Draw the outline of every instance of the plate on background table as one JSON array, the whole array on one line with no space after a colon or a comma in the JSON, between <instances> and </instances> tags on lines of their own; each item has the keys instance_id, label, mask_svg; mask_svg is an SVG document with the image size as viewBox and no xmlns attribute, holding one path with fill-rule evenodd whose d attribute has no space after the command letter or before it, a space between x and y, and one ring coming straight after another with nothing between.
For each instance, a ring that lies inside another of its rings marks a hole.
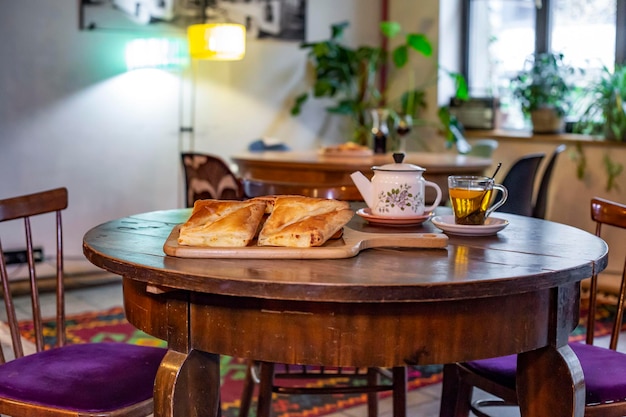
<instances>
[{"instance_id":1,"label":"plate on background table","mask_svg":"<svg viewBox=\"0 0 626 417\"><path fill-rule=\"evenodd\" d=\"M428 212L423 215L407 217L398 217L380 216L372 214L370 207L357 210L356 214L363 218L371 224L374 225L388 226L403 227L416 226L421 224L430 219L434 213Z\"/></svg>"},{"instance_id":2,"label":"plate on background table","mask_svg":"<svg viewBox=\"0 0 626 417\"><path fill-rule=\"evenodd\" d=\"M444 216L436 216L431 219L432 223L438 228L449 234L464 236L489 236L494 235L506 227L510 223L506 220L495 217L488 217L486 220L484 225L459 225L455 223L454 215L446 215Z\"/></svg>"}]
</instances>

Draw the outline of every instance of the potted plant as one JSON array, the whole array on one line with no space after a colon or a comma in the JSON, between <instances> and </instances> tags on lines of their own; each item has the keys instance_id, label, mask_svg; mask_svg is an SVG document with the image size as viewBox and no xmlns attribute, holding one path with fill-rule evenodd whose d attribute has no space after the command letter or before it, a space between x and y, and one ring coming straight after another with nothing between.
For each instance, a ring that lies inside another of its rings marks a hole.
<instances>
[{"instance_id":1,"label":"potted plant","mask_svg":"<svg viewBox=\"0 0 626 417\"><path fill-rule=\"evenodd\" d=\"M531 119L533 132L538 133L554 133L563 132L565 125L565 117L571 105L570 96L573 86L570 81L575 72L574 68L564 63L562 53L539 53L527 59L523 70L516 75L511 81L512 94L519 100L523 114Z\"/></svg>"},{"instance_id":2,"label":"potted plant","mask_svg":"<svg viewBox=\"0 0 626 417\"><path fill-rule=\"evenodd\" d=\"M603 67L599 78L592 83L585 97L589 102L578 122L574 126L574 133L579 133L603 137L608 140L626 142L626 110L625 106L626 98L626 65L616 65L612 72L608 67ZM624 168L623 164L613 160L607 152L603 159L604 166L607 175L606 192L618 187L616 180L622 173ZM581 179L585 176L586 160L582 147L579 143L576 148L577 176Z\"/></svg>"},{"instance_id":3,"label":"potted plant","mask_svg":"<svg viewBox=\"0 0 626 417\"><path fill-rule=\"evenodd\" d=\"M603 136L609 140L626 141L626 110L624 106L626 99L626 65L616 65L613 71L604 66L601 75L591 86L588 96L589 103L575 127L577 133Z\"/></svg>"},{"instance_id":4,"label":"potted plant","mask_svg":"<svg viewBox=\"0 0 626 417\"><path fill-rule=\"evenodd\" d=\"M384 108L397 128L398 134L405 134L413 125L426 105L424 85L417 86L413 78L413 72L409 72L409 87L397 100L388 100L378 88L377 77L388 57L381 47L363 46L353 49L341 44L343 33L349 24L344 22L331 26L331 39L313 43L305 43L300 47L309 49L309 56L315 72L315 80L309 92L304 93L297 97L291 111L292 115L300 114L303 105L311 97L320 98L324 97L334 99L334 104L326 108L327 112L350 116L354 125L354 141L361 144L368 144L370 132L370 114L373 109ZM396 22L381 22L380 27L381 33L389 39L404 34L404 40L390 52L394 67L400 69L408 64L411 50L426 57L431 57L433 49L430 41L426 35L418 33L403 33L400 25ZM467 90L462 75L449 73L455 79L459 91L462 98L467 96Z\"/></svg>"}]
</instances>

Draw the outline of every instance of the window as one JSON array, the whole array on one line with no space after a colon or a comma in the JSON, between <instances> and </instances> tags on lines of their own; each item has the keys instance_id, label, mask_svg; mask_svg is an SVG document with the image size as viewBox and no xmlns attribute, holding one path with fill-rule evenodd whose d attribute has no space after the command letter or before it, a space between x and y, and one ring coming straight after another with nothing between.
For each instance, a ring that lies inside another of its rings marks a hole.
<instances>
[{"instance_id":1,"label":"window","mask_svg":"<svg viewBox=\"0 0 626 417\"><path fill-rule=\"evenodd\" d=\"M626 0L465 0L464 17L467 29L467 42L463 52L465 67L463 71L467 78L470 95L474 97L497 97L500 102L502 116L501 125L506 128L526 128L525 122L517 105L509 93L509 81L524 65L525 60L535 52L561 52L568 63L579 68L585 68L590 77L604 66L612 68L615 62L624 62L626 54L626 18Z\"/></svg>"}]
</instances>

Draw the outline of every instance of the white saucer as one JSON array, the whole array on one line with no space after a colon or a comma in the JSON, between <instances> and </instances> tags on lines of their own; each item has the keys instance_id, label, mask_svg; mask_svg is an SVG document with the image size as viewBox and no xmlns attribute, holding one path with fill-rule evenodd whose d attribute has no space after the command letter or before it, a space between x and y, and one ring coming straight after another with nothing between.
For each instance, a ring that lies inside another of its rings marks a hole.
<instances>
[{"instance_id":1,"label":"white saucer","mask_svg":"<svg viewBox=\"0 0 626 417\"><path fill-rule=\"evenodd\" d=\"M407 217L398 217L380 216L372 214L370 208L362 208L355 213L369 222L369 223L374 225L395 226L416 226L421 224L431 218L433 214L432 212L428 212L423 215Z\"/></svg>"},{"instance_id":2,"label":"white saucer","mask_svg":"<svg viewBox=\"0 0 626 417\"><path fill-rule=\"evenodd\" d=\"M488 217L486 220L484 225L461 225L455 224L454 215L446 215L444 216L434 216L431 221L434 225L445 232L456 235L467 236L487 236L494 235L506 227L509 223L507 220L493 217Z\"/></svg>"}]
</instances>

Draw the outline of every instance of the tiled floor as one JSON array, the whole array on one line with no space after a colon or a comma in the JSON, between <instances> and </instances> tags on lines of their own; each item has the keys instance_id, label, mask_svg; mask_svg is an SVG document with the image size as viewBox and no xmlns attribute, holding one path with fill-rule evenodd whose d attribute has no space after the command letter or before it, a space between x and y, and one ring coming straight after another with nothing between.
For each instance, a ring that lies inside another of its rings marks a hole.
<instances>
[{"instance_id":1,"label":"tiled floor","mask_svg":"<svg viewBox=\"0 0 626 417\"><path fill-rule=\"evenodd\" d=\"M122 304L122 298L121 281L116 280L109 284L70 290L67 291L66 300L66 306L68 314L104 309ZM421 417L437 417L439 408L441 383L411 392L408 397L408 416ZM365 406L349 408L343 412L334 414L329 417L365 417L367 414ZM54 296L50 294L42 294L42 307L45 316L54 316ZM500 407L491 409L493 417L517 417L520 413L513 407ZM28 299L22 298L16 301L16 308L20 317L24 319L28 318L30 307ZM391 399L381 400L379 416L384 417L392 417ZM622 337L619 350L626 351L626 337ZM608 345L608 340L604 338L596 343ZM485 393L480 392L475 395L482 397L488 397ZM0 319L3 319L4 311L0 311Z\"/></svg>"}]
</instances>

